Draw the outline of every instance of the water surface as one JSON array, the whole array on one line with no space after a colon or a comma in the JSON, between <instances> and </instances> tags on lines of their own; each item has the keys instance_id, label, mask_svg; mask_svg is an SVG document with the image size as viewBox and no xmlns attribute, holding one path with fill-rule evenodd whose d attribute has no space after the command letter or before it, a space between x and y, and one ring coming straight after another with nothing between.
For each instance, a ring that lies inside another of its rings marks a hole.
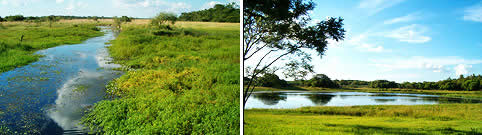
<instances>
[{"instance_id":1,"label":"water surface","mask_svg":"<svg viewBox=\"0 0 482 135\"><path fill-rule=\"evenodd\" d=\"M474 100L458 98L454 98L442 97L434 95L416 94L388 93L377 93L355 92L310 92L288 91L283 91L279 92L253 92L253 93L246 104L246 108L274 108L278 109L283 108L297 108L307 106L343 106L366 105L412 105L429 104L452 103L481 103L481 100Z\"/></svg>"},{"instance_id":2,"label":"water surface","mask_svg":"<svg viewBox=\"0 0 482 135\"><path fill-rule=\"evenodd\" d=\"M82 126L78 123L84 111L95 103L103 99L105 95L105 85L114 78L119 77L121 73L112 69L120 66L115 64L111 64L106 47L105 43L114 38L113 33L105 27L101 27L105 35L100 37L91 38L80 44L60 46L39 51L36 53L44 56L38 61L22 67L6 72L0 74L0 131L6 127L11 131L16 131L21 133L36 134L49 134L78 133L82 133Z\"/></svg>"}]
</instances>

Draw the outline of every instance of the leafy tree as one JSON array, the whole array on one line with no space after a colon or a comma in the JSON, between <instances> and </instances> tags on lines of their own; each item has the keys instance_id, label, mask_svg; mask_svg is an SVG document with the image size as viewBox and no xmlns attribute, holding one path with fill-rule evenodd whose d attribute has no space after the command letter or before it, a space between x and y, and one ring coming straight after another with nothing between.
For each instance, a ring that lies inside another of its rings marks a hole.
<instances>
[{"instance_id":1,"label":"leafy tree","mask_svg":"<svg viewBox=\"0 0 482 135\"><path fill-rule=\"evenodd\" d=\"M115 16L113 18L113 28L117 30L121 30L121 27L122 23L121 19Z\"/></svg>"},{"instance_id":2,"label":"leafy tree","mask_svg":"<svg viewBox=\"0 0 482 135\"><path fill-rule=\"evenodd\" d=\"M5 19L6 20L10 22L15 21L21 21L25 20L25 17L22 15L16 15L12 16L6 16Z\"/></svg>"},{"instance_id":3,"label":"leafy tree","mask_svg":"<svg viewBox=\"0 0 482 135\"><path fill-rule=\"evenodd\" d=\"M340 87L327 76L323 74L316 74L318 75L314 75L313 78L312 78L307 82L311 85L309 86L316 87L333 88L337 88Z\"/></svg>"},{"instance_id":4,"label":"leafy tree","mask_svg":"<svg viewBox=\"0 0 482 135\"><path fill-rule=\"evenodd\" d=\"M98 22L98 17L97 16L93 16L92 19L93 21Z\"/></svg>"},{"instance_id":5,"label":"leafy tree","mask_svg":"<svg viewBox=\"0 0 482 135\"><path fill-rule=\"evenodd\" d=\"M217 4L211 8L203 10L190 12L186 13L182 13L179 17L180 22L181 21L193 21L214 22L240 22L239 18L240 12L239 6L237 5L233 2L234 3L226 4L227 5Z\"/></svg>"},{"instance_id":6,"label":"leafy tree","mask_svg":"<svg viewBox=\"0 0 482 135\"><path fill-rule=\"evenodd\" d=\"M52 27L52 24L60 20L59 19L59 18L56 17L52 15L50 16L48 16L47 15L46 20L49 24L49 27Z\"/></svg>"},{"instance_id":7,"label":"leafy tree","mask_svg":"<svg viewBox=\"0 0 482 135\"><path fill-rule=\"evenodd\" d=\"M132 18L126 16L122 16L120 19L121 22L131 22L132 20Z\"/></svg>"},{"instance_id":8,"label":"leafy tree","mask_svg":"<svg viewBox=\"0 0 482 135\"><path fill-rule=\"evenodd\" d=\"M3 22L4 20L0 15L0 22Z\"/></svg>"},{"instance_id":9,"label":"leafy tree","mask_svg":"<svg viewBox=\"0 0 482 135\"><path fill-rule=\"evenodd\" d=\"M336 41L343 40L345 31L343 28L342 18L330 18L313 25L308 25L311 19L308 15L308 11L312 10L316 6L312 1L306 2L302 0L244 0L243 24L244 28L243 55L243 60L246 61L256 54L260 53L264 53L258 63L254 67L251 73L243 76L251 78L243 93L243 103L245 105L254 88L253 83L261 73L277 61L286 56L299 56L301 60L310 61L311 55L304 52L303 49L314 50L318 53L318 56L322 56L327 48L328 39L332 39ZM301 66L295 66L303 70L309 70L310 64L300 62ZM272 60L266 60L265 57L276 55Z\"/></svg>"},{"instance_id":10,"label":"leafy tree","mask_svg":"<svg viewBox=\"0 0 482 135\"><path fill-rule=\"evenodd\" d=\"M258 86L269 87L274 87L278 88L287 86L288 85L286 81L279 78L276 74L272 73L265 73L263 76L258 79L257 84Z\"/></svg>"},{"instance_id":11,"label":"leafy tree","mask_svg":"<svg viewBox=\"0 0 482 135\"><path fill-rule=\"evenodd\" d=\"M160 28L162 28L163 25L167 25L171 24L174 25L177 20L177 18L175 14L174 13L170 13L160 12L158 15L151 20L151 25L156 26Z\"/></svg>"}]
</instances>

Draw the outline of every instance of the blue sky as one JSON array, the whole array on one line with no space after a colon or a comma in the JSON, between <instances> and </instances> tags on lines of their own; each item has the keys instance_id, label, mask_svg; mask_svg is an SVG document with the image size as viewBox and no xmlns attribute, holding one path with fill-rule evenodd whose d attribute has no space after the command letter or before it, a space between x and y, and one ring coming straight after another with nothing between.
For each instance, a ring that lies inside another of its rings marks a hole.
<instances>
[{"instance_id":1,"label":"blue sky","mask_svg":"<svg viewBox=\"0 0 482 135\"><path fill-rule=\"evenodd\" d=\"M461 74L482 74L482 1L478 0L400 0L364 0L360 1L345 0L341 1L313 1L318 4L310 16L314 19L323 19L329 16L336 17L340 16L344 18L345 27L347 31L345 41L330 44L325 56L321 60L318 56L312 62L315 66L315 72L326 74L333 79L359 79L364 80L387 79L399 82L408 81L436 81L450 77L454 78Z\"/></svg>"},{"instance_id":2,"label":"blue sky","mask_svg":"<svg viewBox=\"0 0 482 135\"><path fill-rule=\"evenodd\" d=\"M312 50L313 58L312 62L316 73L323 73L334 79L345 79L368 80L385 79L400 82L408 81L412 82L427 81L437 81L461 75L482 74L482 1L478 0L363 0L359 1L349 0L313 0L317 5L310 15L314 22L331 17L344 17L344 27L347 31L345 40L341 42L330 41L328 48L321 60ZM282 67L285 61L276 62L275 66ZM246 66L252 65L258 61L247 61ZM282 71L277 71L278 75L283 78ZM305 78L311 79L311 75Z\"/></svg>"},{"instance_id":3,"label":"blue sky","mask_svg":"<svg viewBox=\"0 0 482 135\"><path fill-rule=\"evenodd\" d=\"M224 4L232 2L240 2L236 0L0 0L0 16L4 17L4 16L20 14L27 16L63 15L90 16L121 16L146 17L152 17L160 11L177 13L178 14L183 12L192 11L213 7L216 4Z\"/></svg>"}]
</instances>

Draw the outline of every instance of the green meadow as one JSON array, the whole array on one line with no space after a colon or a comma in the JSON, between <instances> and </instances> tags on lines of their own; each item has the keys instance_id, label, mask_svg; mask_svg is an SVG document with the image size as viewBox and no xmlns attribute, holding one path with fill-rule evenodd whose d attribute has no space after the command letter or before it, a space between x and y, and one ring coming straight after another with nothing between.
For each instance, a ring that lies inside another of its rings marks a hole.
<instances>
[{"instance_id":1,"label":"green meadow","mask_svg":"<svg viewBox=\"0 0 482 135\"><path fill-rule=\"evenodd\" d=\"M473 135L482 133L482 104L440 104L438 105L375 105L361 106L339 107L328 107L324 106L312 107L304 107L296 109L249 109L244 111L244 130L245 134L264 134L331 134L337 134L341 135L350 134L392 134L394 135L403 134L462 134Z\"/></svg>"},{"instance_id":2,"label":"green meadow","mask_svg":"<svg viewBox=\"0 0 482 135\"><path fill-rule=\"evenodd\" d=\"M66 44L77 44L87 39L102 35L102 32L98 29L94 23L80 23L76 24L72 23L56 23L51 27L46 23L10 22L0 23L0 73L11 70L17 67L23 66L33 62L37 61L40 55L35 55L34 52L39 50Z\"/></svg>"},{"instance_id":3,"label":"green meadow","mask_svg":"<svg viewBox=\"0 0 482 135\"><path fill-rule=\"evenodd\" d=\"M116 39L111 41L111 45L108 49L115 62L121 64L126 72L123 76L112 81L107 87L107 91L112 99L96 103L88 113L82 118L82 123L93 132L107 134L239 134L239 81L239 61L239 23L214 23L180 22L173 26L161 28L151 27L147 24L139 23L132 23L123 25L122 30Z\"/></svg>"}]
</instances>

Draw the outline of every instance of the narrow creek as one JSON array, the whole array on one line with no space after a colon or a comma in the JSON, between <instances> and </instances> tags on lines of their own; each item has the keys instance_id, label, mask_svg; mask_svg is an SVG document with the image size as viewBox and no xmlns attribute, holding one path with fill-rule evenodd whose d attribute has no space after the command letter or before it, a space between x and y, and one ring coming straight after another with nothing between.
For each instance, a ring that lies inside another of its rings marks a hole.
<instances>
[{"instance_id":1,"label":"narrow creek","mask_svg":"<svg viewBox=\"0 0 482 135\"><path fill-rule=\"evenodd\" d=\"M35 134L64 134L66 133L83 134L82 127L79 122L85 110L97 102L104 99L105 93L105 85L111 80L120 76L123 72L112 70L121 65L112 64L105 43L115 38L114 33L107 27L100 27L105 34L102 36L89 39L80 44L72 45L65 45L47 49L35 53L45 56L38 61L30 64L4 73L0 73L0 131L5 130L16 131L20 133Z\"/></svg>"}]
</instances>

